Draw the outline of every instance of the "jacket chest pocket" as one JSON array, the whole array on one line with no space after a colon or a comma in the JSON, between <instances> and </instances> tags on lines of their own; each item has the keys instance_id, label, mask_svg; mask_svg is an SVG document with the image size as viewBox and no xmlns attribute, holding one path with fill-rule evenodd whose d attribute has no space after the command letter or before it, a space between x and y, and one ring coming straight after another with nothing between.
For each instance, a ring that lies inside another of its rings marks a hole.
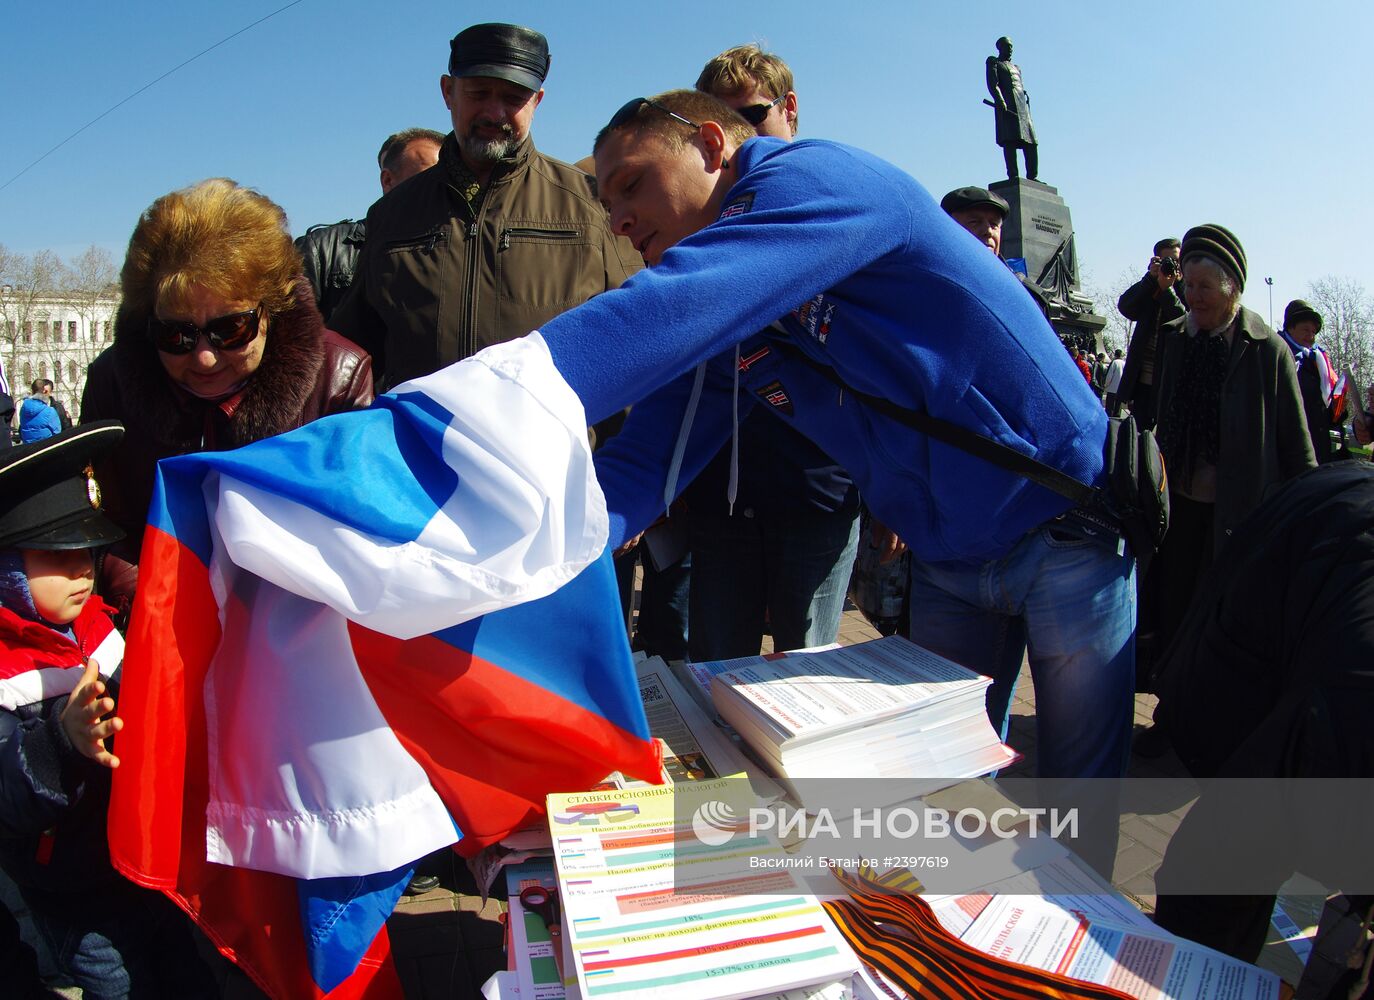
<instances>
[{"instance_id":1,"label":"jacket chest pocket","mask_svg":"<svg viewBox=\"0 0 1374 1000\"><path fill-rule=\"evenodd\" d=\"M437 315L437 300L444 283L441 279L442 262L449 252L449 233L442 228L420 234L385 242L378 264L380 272L376 285L381 297L390 309L404 313L419 310L432 317Z\"/></svg>"},{"instance_id":2,"label":"jacket chest pocket","mask_svg":"<svg viewBox=\"0 0 1374 1000\"><path fill-rule=\"evenodd\" d=\"M572 223L511 221L498 235L495 256L495 279L500 329L528 331L605 288L604 268L599 245L592 246L588 226Z\"/></svg>"}]
</instances>

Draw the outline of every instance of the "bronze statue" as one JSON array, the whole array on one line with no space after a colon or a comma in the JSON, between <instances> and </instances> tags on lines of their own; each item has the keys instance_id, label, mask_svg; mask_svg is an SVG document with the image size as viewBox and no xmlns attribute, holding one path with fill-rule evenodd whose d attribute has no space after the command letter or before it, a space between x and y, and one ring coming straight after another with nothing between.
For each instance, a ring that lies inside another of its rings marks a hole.
<instances>
[{"instance_id":1,"label":"bronze statue","mask_svg":"<svg viewBox=\"0 0 1374 1000\"><path fill-rule=\"evenodd\" d=\"M1002 147L1008 178L1017 178L1016 149L1024 149L1027 178L1034 180L1037 176L1038 168L1037 142L1031 115L1029 97L1024 88L1019 68L1011 61L1012 43L1008 37L997 39L998 56L988 56L986 63L986 79L988 91L994 100L984 102L995 108L996 142Z\"/></svg>"}]
</instances>

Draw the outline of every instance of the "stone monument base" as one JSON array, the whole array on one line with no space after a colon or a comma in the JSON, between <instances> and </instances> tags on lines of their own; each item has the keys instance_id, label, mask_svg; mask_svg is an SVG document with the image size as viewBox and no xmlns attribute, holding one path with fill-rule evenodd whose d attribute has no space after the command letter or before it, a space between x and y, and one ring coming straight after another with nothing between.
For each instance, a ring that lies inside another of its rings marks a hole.
<instances>
[{"instance_id":1,"label":"stone monument base","mask_svg":"<svg viewBox=\"0 0 1374 1000\"><path fill-rule=\"evenodd\" d=\"M1050 271L1067 255L1070 290L1078 291L1078 277L1073 236L1074 232L1068 207L1055 188L1042 182L1023 178L996 181L989 185L989 190L1005 199L1010 207L1002 232L1002 255L1007 258L1025 258L1029 277L1051 292L1056 284Z\"/></svg>"},{"instance_id":2,"label":"stone monument base","mask_svg":"<svg viewBox=\"0 0 1374 1000\"><path fill-rule=\"evenodd\" d=\"M1023 258L1026 262L1027 276L1044 290L1050 304L1048 312L1050 321L1066 344L1095 352L1101 350L1101 332L1107 321L1094 313L1091 301L1081 294L1074 231L1068 206L1054 187L1039 181L1019 177L990 183L989 190L1005 199L1010 207L1002 229L1001 253L1006 259Z\"/></svg>"}]
</instances>

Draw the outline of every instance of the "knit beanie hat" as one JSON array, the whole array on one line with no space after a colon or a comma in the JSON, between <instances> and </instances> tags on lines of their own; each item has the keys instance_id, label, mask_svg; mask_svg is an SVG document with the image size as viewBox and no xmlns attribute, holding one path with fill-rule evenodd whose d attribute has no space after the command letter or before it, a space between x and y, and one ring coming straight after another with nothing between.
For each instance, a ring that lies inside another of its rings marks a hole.
<instances>
[{"instance_id":1,"label":"knit beanie hat","mask_svg":"<svg viewBox=\"0 0 1374 1000\"><path fill-rule=\"evenodd\" d=\"M1242 292L1246 281L1247 266L1245 253L1238 239L1231 231L1217 224L1205 224L1189 229L1184 235L1181 251L1181 262L1186 263L1190 256L1205 254L1215 258L1225 266L1237 280Z\"/></svg>"},{"instance_id":2,"label":"knit beanie hat","mask_svg":"<svg viewBox=\"0 0 1374 1000\"><path fill-rule=\"evenodd\" d=\"M1285 330L1289 330L1295 324L1304 320L1314 320L1318 331L1322 328L1323 323L1321 315L1307 302L1299 298L1290 302L1285 309L1283 325Z\"/></svg>"}]
</instances>

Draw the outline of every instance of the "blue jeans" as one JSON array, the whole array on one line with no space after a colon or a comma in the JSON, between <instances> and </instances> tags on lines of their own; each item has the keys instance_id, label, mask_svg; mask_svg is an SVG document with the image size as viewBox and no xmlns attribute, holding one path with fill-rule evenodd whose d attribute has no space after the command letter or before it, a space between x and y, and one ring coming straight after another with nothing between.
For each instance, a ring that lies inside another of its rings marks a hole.
<instances>
[{"instance_id":1,"label":"blue jeans","mask_svg":"<svg viewBox=\"0 0 1374 1000\"><path fill-rule=\"evenodd\" d=\"M1119 554L1115 537L1091 537L1073 523L1055 520L1032 530L1004 557L982 563L925 563L912 559L911 637L915 642L994 680L987 694L988 717L1005 738L1011 700L1027 647L1036 696L1037 770L1040 777L1121 777L1129 759L1134 703L1134 634L1136 622L1134 557Z\"/></svg>"},{"instance_id":2,"label":"blue jeans","mask_svg":"<svg viewBox=\"0 0 1374 1000\"><path fill-rule=\"evenodd\" d=\"M26 888L20 889L35 923L63 972L81 989L86 1000L160 1000L167 997L208 1000L219 994L212 972L199 955L188 918L160 893L120 881L83 893L58 893Z\"/></svg>"},{"instance_id":3,"label":"blue jeans","mask_svg":"<svg viewBox=\"0 0 1374 1000\"><path fill-rule=\"evenodd\" d=\"M657 571L640 545L615 561L622 608L629 629L633 622L634 576L636 563L643 568L637 627L632 630L631 643L633 649L641 649L649 656L658 656L666 660L683 660L687 656L688 604L688 589L692 572L692 559L689 551L678 563Z\"/></svg>"},{"instance_id":4,"label":"blue jeans","mask_svg":"<svg viewBox=\"0 0 1374 1000\"><path fill-rule=\"evenodd\" d=\"M777 651L832 643L837 633L858 541L858 512L831 513L817 510L755 517L689 515L693 568L689 607L689 646L693 662L759 655L767 617Z\"/></svg>"}]
</instances>

